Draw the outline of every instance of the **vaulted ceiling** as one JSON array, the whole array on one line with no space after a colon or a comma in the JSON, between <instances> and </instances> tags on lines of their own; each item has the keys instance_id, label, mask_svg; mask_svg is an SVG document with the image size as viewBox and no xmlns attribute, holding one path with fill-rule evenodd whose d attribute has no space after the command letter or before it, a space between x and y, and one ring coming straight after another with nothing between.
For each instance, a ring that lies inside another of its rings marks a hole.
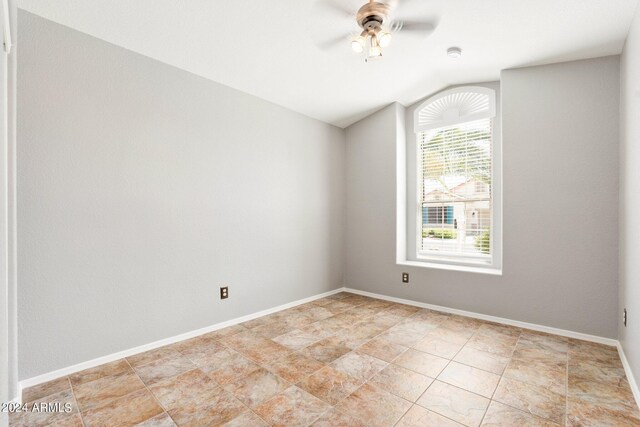
<instances>
[{"instance_id":1,"label":"vaulted ceiling","mask_svg":"<svg viewBox=\"0 0 640 427\"><path fill-rule=\"evenodd\" d=\"M120 46L343 128L394 100L407 105L450 84L497 80L501 69L616 54L620 53L638 0L400 0L396 16L408 20L424 19L438 22L436 29L428 36L400 32L396 34L381 60L365 63L362 56L351 52L348 35L358 31L354 18L333 11L332 4L355 13L366 0L65 0L19 0L20 8ZM446 55L446 48L457 45L463 49L462 57L454 60ZM318 47L344 35L344 42L327 49Z\"/></svg>"}]
</instances>

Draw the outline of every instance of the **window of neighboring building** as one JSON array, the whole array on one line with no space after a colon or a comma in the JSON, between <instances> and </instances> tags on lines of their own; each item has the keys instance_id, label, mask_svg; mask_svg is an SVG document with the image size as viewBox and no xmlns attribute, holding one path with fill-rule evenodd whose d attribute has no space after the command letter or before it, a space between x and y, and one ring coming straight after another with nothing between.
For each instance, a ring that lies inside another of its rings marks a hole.
<instances>
[{"instance_id":1,"label":"window of neighboring building","mask_svg":"<svg viewBox=\"0 0 640 427\"><path fill-rule=\"evenodd\" d=\"M427 226L430 224L453 224L453 206L423 206L422 219L423 217L423 226Z\"/></svg>"},{"instance_id":2,"label":"window of neighboring building","mask_svg":"<svg viewBox=\"0 0 640 427\"><path fill-rule=\"evenodd\" d=\"M500 248L493 231L497 227L500 216L494 201L497 187L494 182L494 168L499 167L494 151L496 103L494 90L482 87L463 87L443 92L429 99L415 111L415 129L417 140L417 158L418 196L417 200L416 259L432 262L442 262L447 264L497 266L496 255Z\"/></svg>"}]
</instances>

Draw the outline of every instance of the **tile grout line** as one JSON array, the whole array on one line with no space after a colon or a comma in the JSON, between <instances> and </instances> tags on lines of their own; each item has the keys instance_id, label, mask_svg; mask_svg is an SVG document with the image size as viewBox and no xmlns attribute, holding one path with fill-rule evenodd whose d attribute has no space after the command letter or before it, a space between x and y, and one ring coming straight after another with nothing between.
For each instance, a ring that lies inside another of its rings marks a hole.
<instances>
[{"instance_id":1,"label":"tile grout line","mask_svg":"<svg viewBox=\"0 0 640 427\"><path fill-rule=\"evenodd\" d=\"M355 351L362 346L362 344L357 347L351 350L347 353L337 358L333 361L328 364L317 360L310 357L311 359L323 364L323 367L306 376L303 379L292 385L299 388L303 391L309 394L322 402L327 403L330 407L325 411L317 418L312 421L308 426L312 425L315 422L321 418L326 414L333 410L343 415L344 413L340 411L336 408L338 404L345 400L359 389L371 379L366 380L361 384L352 392L348 394L348 395L341 399L334 405L316 396L297 386L299 382L311 376L322 369L326 367L330 367L330 364ZM309 324L310 325L340 314L345 313L354 308L358 307L360 305L355 305L348 309L333 314L324 319L318 320ZM353 415L349 414L345 414L357 420L364 424L363 420ZM336 337L336 333L329 336L321 339L317 342L321 341L327 338ZM316 343L312 343L306 346L296 352L299 352ZM388 328L379 334L369 339L369 340L373 339L381 334L385 332L391 328ZM390 362L382 361L388 364L389 366ZM336 301L340 301L342 299L336 299ZM273 342L273 338L269 339ZM375 357L370 355L369 355L371 357ZM280 335L281 336L287 333ZM378 313L374 313L374 315ZM397 322L400 323L401 321ZM380 310L383 311L385 310ZM377 359L380 360L382 359Z\"/></svg>"},{"instance_id":2,"label":"tile grout line","mask_svg":"<svg viewBox=\"0 0 640 427\"><path fill-rule=\"evenodd\" d=\"M213 378L212 378L207 374L202 371L202 367L193 362L189 357L178 350L174 349L179 355L187 359L191 363L193 364L194 368L186 371L182 372L163 378L156 382L163 382L177 377L192 371L199 370L203 372L203 374L212 379L219 387L223 388L223 386ZM141 378L138 374L136 369L130 363L126 357L120 360L125 360L126 362L132 370L151 394L153 394L146 384ZM163 360L167 360L171 358L171 356L164 356L146 363L139 366L140 367L146 366L152 363ZM219 341L221 339L213 339L217 342L227 348L242 355L243 357L247 357L246 356L227 346L223 343ZM165 412L168 414L168 412L160 402L158 402ZM207 333L191 338L190 339L201 337ZM170 344L166 347L173 345L174 344ZM252 360L256 364L258 363ZM234 334L230 334L230 336ZM258 366L262 367L261 365Z\"/></svg>"},{"instance_id":3,"label":"tile grout line","mask_svg":"<svg viewBox=\"0 0 640 427\"><path fill-rule=\"evenodd\" d=\"M552 423L557 424L554 420L540 415L525 411L508 403L493 399L491 400L496 402L509 407L518 411L532 416ZM509 380L519 382L529 386L542 387L536 384L532 384L518 379L514 379L507 377L501 376L501 381L503 377ZM566 426L567 422L566 418L568 413L566 407L567 398L567 394L565 391L565 420L564 425ZM560 394L553 391L549 391L554 394ZM568 364L568 350L567 352L567 366ZM521 342L519 337L517 343ZM517 346L517 344L514 348L514 353ZM566 377L568 377L568 368ZM509 358L513 360L513 357ZM520 360L519 358L514 360ZM556 336L551 334L549 335ZM568 382L567 385L568 388ZM495 391L494 394L495 397Z\"/></svg>"},{"instance_id":4,"label":"tile grout line","mask_svg":"<svg viewBox=\"0 0 640 427\"><path fill-rule=\"evenodd\" d=\"M438 377L433 381L437 380L444 371L450 365L453 360L467 344L468 344L472 337L476 335L477 334L477 330L475 330L473 334L466 340L464 345L459 349L449 362L438 375ZM478 425L480 426L485 417L489 407L491 403L491 399L489 399L489 403L483 414L483 416ZM452 386L456 387L455 385L447 383L444 381L442 381L443 383L448 384ZM465 390L466 391L474 393L468 390ZM460 389L464 390L462 388L458 387ZM435 411L433 411L437 413L439 412ZM426 389L425 392L426 394ZM459 363L458 361L457 363ZM477 394L476 392L475 394ZM440 415L442 415L441 413ZM497 389L497 386L496 387ZM494 391L495 393L495 390Z\"/></svg>"},{"instance_id":5,"label":"tile grout line","mask_svg":"<svg viewBox=\"0 0 640 427\"><path fill-rule=\"evenodd\" d=\"M412 402L407 400L400 396L398 396L392 393L385 390L382 390L392 395L400 398L410 403L411 405L400 417L394 424L395 425L400 422L405 415L409 412L414 405L422 406L416 403L433 384L436 380L437 382L437 377L442 373L451 362L453 358L448 360L450 361L445 366L438 374L433 380L431 383L425 390L416 400L416 402ZM413 346L409 347L404 351L393 359L392 360L391 362L387 362L387 366L383 369L386 369L389 365L394 364L394 366L397 366L401 368L406 369L417 374L430 378L432 377L430 377L421 373L405 367L398 365L396 365L392 362L399 358L408 351L412 350L438 357L442 357L437 355L433 355L433 354L427 352L423 352L419 350L414 348L414 347L417 343ZM425 309L419 309L410 316L404 318L390 327L386 329L382 332L372 338L369 339L369 341L373 339L378 338L383 334L385 333L392 328L405 322L408 320L418 316L418 313L425 310ZM473 335L466 340L464 345L456 353L453 357L455 358L455 357L462 349L468 342L475 333L475 331ZM439 324L434 328L428 330L430 331L434 330L440 327L445 327L440 324ZM446 417L444 418L450 419L450 418L438 413L439 412L433 411L434 412L441 416ZM419 342L424 339L424 336L429 333L428 332L424 334L425 335L417 342ZM366 381L364 382L368 383L373 377ZM427 309L426 310L430 311L434 311L433 310ZM394 344L400 345L402 344L395 343ZM358 347L358 348L362 347L363 344ZM377 312L373 315L378 314ZM349 396L353 394L352 392ZM344 398L346 399L348 396ZM355 351L355 348L354 350L351 351ZM380 338L383 339L385 338ZM375 356L370 356L373 357ZM456 420L451 420L454 421Z\"/></svg>"},{"instance_id":6,"label":"tile grout line","mask_svg":"<svg viewBox=\"0 0 640 427\"><path fill-rule=\"evenodd\" d=\"M224 391L228 393L237 401L243 406L250 412L256 416L259 419L263 421L268 425L272 424L268 422L264 419L258 414L253 409L243 402L231 392L227 391L223 386L218 383L219 385ZM240 416L242 415L242 413L232 419L229 422L234 420ZM260 403L262 404L272 399L271 398ZM272 397L272 398L275 397L281 393L277 393L277 394Z\"/></svg>"},{"instance_id":7,"label":"tile grout line","mask_svg":"<svg viewBox=\"0 0 640 427\"><path fill-rule=\"evenodd\" d=\"M323 415L327 413L332 409L342 414L345 414L336 408L339 404L345 400L358 390L365 384L371 379L366 380L361 384L352 392L347 395L341 399L334 405L330 403L325 401L327 403L331 406L331 409L327 410ZM330 364L343 357L350 353L354 352L364 344L362 344L351 350L347 353L337 358L333 361L328 364L325 364L325 367L330 367ZM368 339L371 340L376 338L380 335L385 332L392 327L402 322L402 320L388 328L376 335ZM354 308L358 307L360 305L355 305L355 306L342 312L334 314L329 317L332 317L338 314L345 313ZM364 424L364 420L360 419L360 418L350 414L346 414L356 419ZM384 309L379 312L373 314L372 317L385 310ZM337 335L333 334L326 338L334 337ZM390 362L382 361L387 363L387 367L390 363ZM350 374L345 374L352 378ZM370 355L369 355L371 357L375 357ZM310 377L313 373L309 375ZM322 416L318 418L319 420ZM319 400L323 401L322 399ZM315 323L317 322L312 322ZM377 359L380 360L382 359ZM323 363L325 362L320 362ZM386 365L385 368L386 370ZM306 378L309 376L305 377Z\"/></svg>"},{"instance_id":8,"label":"tile grout line","mask_svg":"<svg viewBox=\"0 0 640 427\"><path fill-rule=\"evenodd\" d=\"M84 427L85 425L82 413L76 397L72 382L71 383L70 378L68 375L67 377L74 401L75 401L77 410L78 410L78 414L79 414L82 425Z\"/></svg>"},{"instance_id":9,"label":"tile grout line","mask_svg":"<svg viewBox=\"0 0 640 427\"><path fill-rule=\"evenodd\" d=\"M283 378L279 375L277 373L273 372L266 367L263 362L258 361L243 353L235 349L228 346L220 340L224 339L224 336L214 340L215 341L222 345L226 348L231 350L241 355L241 356L254 363L261 368L276 376L286 382L289 386L285 388L282 392L280 392L260 403L261 404L265 403L279 395L287 389L293 386L297 387L296 383L293 383ZM236 400L242 405L250 412L261 420L270 425L267 421L258 414L250 407L236 397L233 393L229 392L233 397ZM256 333L260 337L270 341L275 342L273 339L291 332L289 331L277 336L272 338L268 338ZM216 380L205 373L205 375L213 380L220 387L224 390L224 385L221 384ZM256 328L265 325L258 325L253 328L249 328L245 327L246 331L251 331ZM298 352L288 348L290 347L282 346L290 350L291 350L286 357L291 354ZM238 380L241 378L236 378L233 382ZM200 370L201 366L196 365ZM237 335L235 334L230 334L229 336ZM316 372L315 370L313 373L309 374L309 376ZM324 414L323 412L319 418ZM266 315L262 317L269 316ZM297 328L292 329L296 330ZM331 317L333 316L328 316ZM316 322L311 322L314 323ZM240 333L242 332L237 332ZM189 356L184 356L187 357Z\"/></svg>"},{"instance_id":10,"label":"tile grout line","mask_svg":"<svg viewBox=\"0 0 640 427\"><path fill-rule=\"evenodd\" d=\"M279 395L287 389L293 386L297 387L296 383L293 383L283 378L278 374L271 371L261 362L259 362L236 350L226 345L225 343L221 342L222 337L218 338L220 339L214 340L226 348L231 350L239 354L246 359L251 361L261 368L266 370L270 373L285 381L289 386L282 391L276 394L263 402L259 403L261 404L265 403ZM239 399L232 393L228 392L241 404L250 412L263 421L268 425L272 425L263 418L258 414L254 410ZM224 390L224 385L221 384L213 378L211 379ZM262 337L268 340L274 342L272 338ZM296 353L296 351L291 351L286 357L291 354ZM244 328L248 331L250 331L254 328ZM204 373L207 377L211 378L208 374ZM279 336L281 336L292 331L290 331L283 334ZM229 336L237 335L235 334L230 334ZM309 374L309 376L316 372L315 370L313 373ZM323 413L318 419L325 414ZM283 346L290 350L290 348ZM259 325L255 327L260 327ZM239 380L240 378L235 379ZM312 421L315 422L316 420ZM197 368L200 369L200 367ZM265 317L267 316L262 316ZM240 333L242 332L237 332ZM255 334L258 335L260 334ZM273 337L276 338L278 337Z\"/></svg>"},{"instance_id":11,"label":"tile grout line","mask_svg":"<svg viewBox=\"0 0 640 427\"><path fill-rule=\"evenodd\" d=\"M397 421L394 425L400 422L405 415L409 412L413 405L417 405L425 409L429 410L421 405L417 403L417 402L436 381L440 381L446 384L467 392L474 394L478 396L486 398L486 397L479 394L448 383L437 379L450 364L453 360L458 354L468 343L471 339L477 333L477 329L465 342L460 348L454 355L451 359L444 358L444 357L427 352L422 351L415 348L415 346L417 343L412 346L407 348L404 352L397 356L390 362L387 363L387 366L391 364L409 350L412 350L427 354L447 360L448 362L433 380L432 382L425 390L416 400L416 402L412 402L405 399L399 396L398 397L407 401L412 405L403 414ZM439 312L439 311L426 308L421 308L408 317L404 318L387 329L379 334L369 339L371 340L377 338L381 335L385 333L392 328L399 325L408 320L418 316L419 312L426 310L430 312L442 313L444 315L448 317L457 317L457 315L448 313ZM437 324L436 328L429 329L429 330L418 342L424 339L424 338L429 332L434 330L440 327L447 329L446 327L441 324ZM394 365L429 378L430 377L414 370L398 365ZM488 372L493 374L493 372L486 371L460 362L456 362L472 368L481 370L484 372ZM445 418L450 419L455 422L458 422L436 411L431 411ZM487 322L481 319L474 319L482 324L486 324ZM486 414L488 407L483 415L483 419ZM343 399L343 400L350 396L353 392ZM354 351L362 346L362 345L353 350ZM387 392L395 396L395 394ZM370 379L364 382L367 383ZM520 331L519 336L522 335ZM512 355L514 350L511 351ZM395 304L401 304L400 302ZM492 399L489 399L491 403ZM521 329L520 327L516 329ZM376 313L374 314L380 314ZM515 350L515 344L514 347Z\"/></svg>"},{"instance_id":12,"label":"tile grout line","mask_svg":"<svg viewBox=\"0 0 640 427\"><path fill-rule=\"evenodd\" d=\"M268 422L261 417L251 408L243 402L237 397L236 398L235 394L226 390L223 384L219 383L215 378L213 378L208 374L203 371L202 372L202 367L197 365L192 361L196 367L197 368L193 370L200 370L203 374L209 378L221 389L225 392L230 394L233 398L250 412L263 421L267 424L270 425ZM241 355L241 356L246 358L246 357L245 355L239 352L238 351L227 346L219 340L225 337L222 337L213 341L217 342L226 348L231 350ZM266 369L265 367L252 360L256 365L264 369ZM234 417L231 421L238 417ZM228 336L231 336L236 334L232 334ZM242 413L238 415L238 416L242 415ZM182 354L179 350L178 351ZM188 359L188 356L184 356L187 357ZM253 370L251 373L254 372Z\"/></svg>"},{"instance_id":13,"label":"tile grout line","mask_svg":"<svg viewBox=\"0 0 640 427\"><path fill-rule=\"evenodd\" d=\"M378 334L370 338L364 343L352 350L354 352L359 349L368 342L374 339L381 339L386 341L407 348L402 352L394 357L391 361L387 362L387 361L365 353L369 356L387 363L385 367L363 383L358 389L364 385L369 383L373 378L385 369L392 365L405 369L427 378L432 378L428 376L416 371L397 365L393 363L409 350L419 351L410 346L406 346L387 340L380 336L386 333L391 329L417 316L417 314L423 310L418 310L411 315L412 316L404 317ZM392 392L382 389L381 390L391 395L401 399L409 403L410 405L408 409L402 414L394 424L397 425L416 403L406 399L406 398L397 395ZM385 311L386 309L373 314L372 317ZM380 389L376 385L370 384L373 388ZM342 399L343 401L357 390ZM434 377L432 383L436 380ZM428 386L425 391L429 388Z\"/></svg>"},{"instance_id":14,"label":"tile grout line","mask_svg":"<svg viewBox=\"0 0 640 427\"><path fill-rule=\"evenodd\" d=\"M140 380L144 387L154 400L168 417L177 425L175 421L171 416L166 409L162 404L156 397L154 393L149 389L147 385L141 378L133 367L125 357L124 359L127 364L134 373L139 380ZM147 419L148 420L143 420L142 422L149 420ZM158 415L154 415L154 417L156 416ZM133 393L136 391L132 392Z\"/></svg>"},{"instance_id":15,"label":"tile grout line","mask_svg":"<svg viewBox=\"0 0 640 427\"><path fill-rule=\"evenodd\" d=\"M500 382L501 382L502 378L508 378L501 374L500 379L498 384L494 390L491 397L487 399L489 399L490 400L489 404L494 401L507 406L518 411L519 412L530 415L536 418L540 418L542 420L553 422L555 422L545 417L540 416L532 413L528 413L519 408L512 406L513 405L503 403L498 401L494 399L495 393L496 392ZM459 389L476 395L482 397L487 398L487 397L466 389L457 386L438 379L438 378L434 379L437 380L454 387ZM511 352L511 356L509 356L510 361L511 360L513 359L513 355L517 346L520 341L522 335L522 331L518 334L518 339ZM483 370L483 369L474 367L473 366L464 364L465 363L455 361L457 363L459 363L472 368L481 370L485 372L494 373L492 372ZM481 423L483 422L487 412L488 412L488 407L487 409L483 415L483 417L481 421ZM473 334L467 341L463 347L470 341L473 336ZM449 363L448 363L438 376L443 372L450 363ZM436 411L432 411L442 416L444 416ZM462 347L456 354L457 355L461 350L462 352ZM450 359L450 362L454 362L454 359ZM523 381L524 384L529 385L531 384L524 382ZM568 362L568 351L567 353L567 364ZM523 328L513 327L518 329L522 329ZM548 334L554 336L556 336L553 334ZM474 334L474 336L477 332L477 330ZM432 353L428 353L426 354L430 354ZM422 394L426 393L426 391ZM418 404L418 406L422 406L420 405ZM449 418L447 417L445 416L445 418ZM565 338L567 337L562 337ZM433 355L436 356L438 355ZM504 374L504 369L503 372ZM430 385L429 388L431 387ZM566 414L565 417L566 419Z\"/></svg>"},{"instance_id":16,"label":"tile grout line","mask_svg":"<svg viewBox=\"0 0 640 427\"><path fill-rule=\"evenodd\" d=\"M498 400L493 399L491 400L501 404L507 406L516 410L532 416L552 423L557 424L554 420L534 413L525 411L522 409L516 407L511 404L502 402ZM519 382L525 385L538 387L542 387L538 385L529 383L518 379L516 379L502 376L501 378L505 378L509 380ZM568 412L567 407L567 389L565 386L565 391L564 395L565 401L565 418L564 425L567 426L567 416ZM567 378L567 388L568 386L568 370L569 356L569 352L567 349L566 365L567 363L567 373L565 377ZM549 390L549 392L554 394L561 395L553 391ZM567 338L567 345L570 338L565 337L563 338ZM520 341L520 336L518 339L518 344ZM517 343L515 348L514 346L514 353L517 345ZM551 334L549 335L556 336ZM513 357L510 358L513 359Z\"/></svg>"},{"instance_id":17,"label":"tile grout line","mask_svg":"<svg viewBox=\"0 0 640 427\"><path fill-rule=\"evenodd\" d=\"M212 378L209 374L202 371L202 367L198 365L180 351L176 350L177 351L192 362L196 367L196 369L201 371L206 376L212 380L216 384L225 392L230 394L234 399L247 409L250 413L254 414L257 418L263 421L268 425L271 425L259 415L251 408L243 402L233 393L225 389L224 385L219 382L214 378ZM234 333L214 339L213 340L221 345L226 348L238 354L254 363L261 368L266 369L265 367L260 364L256 361L249 358L242 353L228 346L220 340L226 337L236 335L245 331L239 331L241 332ZM242 415L242 413L236 417L228 421L232 421L236 418ZM250 331L251 329L244 327L246 331ZM193 338L196 338L207 334L203 334ZM277 374L271 373L275 375ZM238 380L238 378L234 380Z\"/></svg>"},{"instance_id":18,"label":"tile grout line","mask_svg":"<svg viewBox=\"0 0 640 427\"><path fill-rule=\"evenodd\" d=\"M359 384L357 388L352 392L347 395L338 401L337 401L335 405L332 405L332 404L321 399L315 396L313 396L324 402L330 404L331 408L322 414L318 419L320 419L324 414L328 413L332 409L338 412L339 413L344 414L346 413L343 412L338 410L337 407L338 405L349 397L372 379L370 378L366 380L361 384ZM393 327L401 323L405 320L409 318L413 317L413 315L406 318L404 318L400 320L399 321L378 334L373 336L373 337L368 338L367 342L378 337ZM330 367L331 363L335 362L335 361L340 359L349 354L354 352L358 349L364 345L364 343L352 349L347 353L337 358L328 364L325 364L325 367ZM355 305L352 307L341 312L334 314L328 317L332 317L336 315L348 312L350 310L362 305L363 304L358 304L360 305ZM345 414L347 415L356 419L364 424L364 420L361 419L351 414ZM389 366L392 362L387 362L383 360L367 354L369 356L387 363L387 365L384 369ZM382 310L371 315L372 316L374 316L386 310L389 307L386 307L386 308ZM325 338L336 337L336 334L333 334L328 337ZM315 372L311 374L304 378L307 378L317 372L316 370ZM386 391L386 390L382 390L384 391L394 396L396 396L392 393ZM397 355L393 360L397 359L401 355ZM350 374L345 374L352 378ZM403 414L398 421L402 418ZM320 322L322 320L320 320L316 322ZM311 324L316 323L315 321ZM308 346L313 345L312 343ZM322 362L318 361L318 362L323 363L325 362ZM316 418L316 420L314 422L318 420ZM336 301L340 301L340 298L339 300ZM374 387L376 386L371 385Z\"/></svg>"},{"instance_id":19,"label":"tile grout line","mask_svg":"<svg viewBox=\"0 0 640 427\"><path fill-rule=\"evenodd\" d=\"M503 370L498 383L491 396L489 404L479 424L482 425L491 406L493 402L499 402L494 400L495 394L502 381L504 377L504 373L509 365L513 359L513 356L522 336L522 330L520 330L518 337L509 357L509 361ZM518 408L513 408L516 409Z\"/></svg>"}]
</instances>

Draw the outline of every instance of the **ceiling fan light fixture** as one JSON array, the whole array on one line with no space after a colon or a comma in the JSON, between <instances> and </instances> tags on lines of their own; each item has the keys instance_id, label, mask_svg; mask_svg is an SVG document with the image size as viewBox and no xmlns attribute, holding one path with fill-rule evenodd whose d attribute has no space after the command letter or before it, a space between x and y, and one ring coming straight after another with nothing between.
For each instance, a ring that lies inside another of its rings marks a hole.
<instances>
[{"instance_id":1,"label":"ceiling fan light fixture","mask_svg":"<svg viewBox=\"0 0 640 427\"><path fill-rule=\"evenodd\" d=\"M370 59L376 58L382 56L382 49L379 43L379 41L376 35L372 34L369 38L368 57Z\"/></svg>"},{"instance_id":2,"label":"ceiling fan light fixture","mask_svg":"<svg viewBox=\"0 0 640 427\"><path fill-rule=\"evenodd\" d=\"M382 31L377 35L380 47L384 48L390 45L392 37L391 33L383 31Z\"/></svg>"},{"instance_id":3,"label":"ceiling fan light fixture","mask_svg":"<svg viewBox=\"0 0 640 427\"><path fill-rule=\"evenodd\" d=\"M364 49L364 41L363 37L359 36L351 40L351 47L354 52L358 53L362 53Z\"/></svg>"},{"instance_id":4,"label":"ceiling fan light fixture","mask_svg":"<svg viewBox=\"0 0 640 427\"><path fill-rule=\"evenodd\" d=\"M425 32L429 33L434 30L435 24L427 20L406 21L391 19L392 13L397 6L398 0L360 0L367 2L359 8L355 16L356 22L362 31L358 37L355 32L350 39L351 48L355 53L364 55L365 63L372 59L382 57L382 51L388 47L392 42L393 34L401 30L407 32ZM330 2L334 7L337 0L316 0L319 1ZM399 0L403 2L406 0Z\"/></svg>"}]
</instances>

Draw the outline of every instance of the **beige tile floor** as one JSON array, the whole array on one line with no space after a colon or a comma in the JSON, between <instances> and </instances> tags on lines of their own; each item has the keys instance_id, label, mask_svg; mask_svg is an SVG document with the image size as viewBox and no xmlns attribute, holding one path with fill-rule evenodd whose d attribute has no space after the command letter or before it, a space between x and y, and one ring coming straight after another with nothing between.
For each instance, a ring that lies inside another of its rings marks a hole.
<instances>
[{"instance_id":1,"label":"beige tile floor","mask_svg":"<svg viewBox=\"0 0 640 427\"><path fill-rule=\"evenodd\" d=\"M72 402L71 413L12 413L11 426L172 426L176 425L203 426L440 426L640 426L640 416L616 348L510 327L345 293L342 293L142 354L123 359L24 390L24 402Z\"/></svg>"}]
</instances>

